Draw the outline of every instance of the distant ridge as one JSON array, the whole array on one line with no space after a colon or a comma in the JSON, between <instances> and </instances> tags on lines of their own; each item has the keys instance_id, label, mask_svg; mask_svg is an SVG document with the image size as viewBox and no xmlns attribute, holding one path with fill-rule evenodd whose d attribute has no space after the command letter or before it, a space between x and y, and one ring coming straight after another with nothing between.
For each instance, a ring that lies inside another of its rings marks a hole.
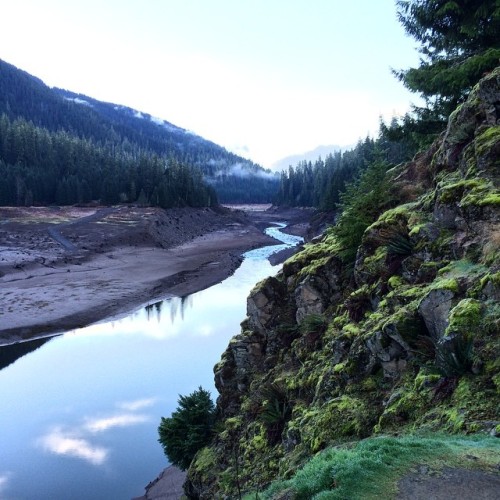
<instances>
[{"instance_id":1,"label":"distant ridge","mask_svg":"<svg viewBox=\"0 0 500 500\"><path fill-rule=\"evenodd\" d=\"M301 161L308 161L315 162L320 156L323 160L328 154L333 154L339 151L343 152L347 150L352 149L353 145L342 146L336 145L320 145L313 150L288 156L275 162L271 166L271 170L276 171L281 171L288 168L290 165L294 167Z\"/></svg>"}]
</instances>

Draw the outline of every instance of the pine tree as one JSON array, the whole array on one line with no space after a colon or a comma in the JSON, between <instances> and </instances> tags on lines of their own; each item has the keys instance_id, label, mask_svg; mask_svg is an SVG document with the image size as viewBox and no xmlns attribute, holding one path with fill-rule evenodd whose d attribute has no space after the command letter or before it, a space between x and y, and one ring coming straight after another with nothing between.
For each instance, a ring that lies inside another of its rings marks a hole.
<instances>
[{"instance_id":1,"label":"pine tree","mask_svg":"<svg viewBox=\"0 0 500 500\"><path fill-rule=\"evenodd\" d=\"M178 406L170 418L162 417L158 430L159 434L159 441L163 448L166 455L172 464L177 466L183 470L187 469L195 455L199 450L208 444L211 439L215 408L209 392L200 387L188 396L179 395Z\"/></svg>"},{"instance_id":2,"label":"pine tree","mask_svg":"<svg viewBox=\"0 0 500 500\"><path fill-rule=\"evenodd\" d=\"M407 33L420 43L419 51L422 55L420 67L394 72L410 91L419 92L426 102L426 108L416 108L418 118L435 131L439 128L459 103L463 102L470 90L485 73L495 68L500 63L500 5L498 0L398 0L397 4L399 20Z\"/></svg>"},{"instance_id":3,"label":"pine tree","mask_svg":"<svg viewBox=\"0 0 500 500\"><path fill-rule=\"evenodd\" d=\"M390 186L386 177L386 173L390 166L385 160L377 159L364 171L357 181L350 183L341 197L340 207L342 212L336 224L330 230L335 236L339 246L338 254L347 265L354 264L357 250L361 243L363 234L368 226L373 223L383 210L387 209L391 203Z\"/></svg>"}]
</instances>

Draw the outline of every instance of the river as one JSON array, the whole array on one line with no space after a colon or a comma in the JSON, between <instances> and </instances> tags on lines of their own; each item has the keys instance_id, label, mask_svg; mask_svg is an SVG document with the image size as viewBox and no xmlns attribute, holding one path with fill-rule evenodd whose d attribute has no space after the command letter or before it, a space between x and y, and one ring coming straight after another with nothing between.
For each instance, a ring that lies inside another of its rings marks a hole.
<instances>
[{"instance_id":1,"label":"river","mask_svg":"<svg viewBox=\"0 0 500 500\"><path fill-rule=\"evenodd\" d=\"M145 485L168 464L157 439L157 429L161 416L170 416L177 406L178 394L190 394L201 385L216 397L213 381L213 368L231 337L240 331L240 323L246 315L246 298L256 282L277 272L279 266L272 266L266 258L278 250L298 244L301 239L278 231L284 223L265 231L284 243L247 252L241 265L232 276L217 285L184 298L171 298L153 303L125 317L68 332L43 343L35 341L29 348L35 349L0 370L0 498L4 500L100 500L129 499L143 494Z\"/></svg>"}]
</instances>

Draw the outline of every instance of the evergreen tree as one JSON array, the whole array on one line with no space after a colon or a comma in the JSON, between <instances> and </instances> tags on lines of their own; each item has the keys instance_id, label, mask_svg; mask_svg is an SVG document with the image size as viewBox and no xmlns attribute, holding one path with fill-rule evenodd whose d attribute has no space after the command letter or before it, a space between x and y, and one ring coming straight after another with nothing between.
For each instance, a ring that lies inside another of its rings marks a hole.
<instances>
[{"instance_id":1,"label":"evergreen tree","mask_svg":"<svg viewBox=\"0 0 500 500\"><path fill-rule=\"evenodd\" d=\"M439 132L450 113L463 101L470 90L484 74L497 66L500 60L500 5L498 0L398 0L397 4L399 20L407 33L420 43L419 51L422 55L420 67L394 72L409 90L420 93L426 103L426 108L416 108L418 120L412 124L418 130L417 125L425 121L425 127L434 132Z\"/></svg>"},{"instance_id":2,"label":"evergreen tree","mask_svg":"<svg viewBox=\"0 0 500 500\"><path fill-rule=\"evenodd\" d=\"M363 234L369 225L373 223L380 214L391 205L390 186L386 177L386 173L390 165L382 159L377 159L366 169L356 181L349 184L341 197L341 214L336 225L329 230L335 235L339 248L338 254L347 265L354 265L357 250L361 243Z\"/></svg>"},{"instance_id":3,"label":"evergreen tree","mask_svg":"<svg viewBox=\"0 0 500 500\"><path fill-rule=\"evenodd\" d=\"M170 462L183 470L187 469L195 455L199 450L208 444L211 438L214 419L215 408L209 392L200 387L188 396L179 396L177 409L172 414L170 418L162 417L158 430L159 434L159 441Z\"/></svg>"}]
</instances>

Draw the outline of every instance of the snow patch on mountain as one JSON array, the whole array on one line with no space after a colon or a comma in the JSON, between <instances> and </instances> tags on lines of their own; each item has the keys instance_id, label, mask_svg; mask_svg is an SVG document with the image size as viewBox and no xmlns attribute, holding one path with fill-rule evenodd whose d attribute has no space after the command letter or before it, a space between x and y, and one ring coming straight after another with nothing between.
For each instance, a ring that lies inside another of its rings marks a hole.
<instances>
[{"instance_id":1,"label":"snow patch on mountain","mask_svg":"<svg viewBox=\"0 0 500 500\"><path fill-rule=\"evenodd\" d=\"M74 102L77 104L78 104L90 107L94 107L91 103L85 100L78 97L73 97L75 98L69 97L64 97L65 100Z\"/></svg>"}]
</instances>

